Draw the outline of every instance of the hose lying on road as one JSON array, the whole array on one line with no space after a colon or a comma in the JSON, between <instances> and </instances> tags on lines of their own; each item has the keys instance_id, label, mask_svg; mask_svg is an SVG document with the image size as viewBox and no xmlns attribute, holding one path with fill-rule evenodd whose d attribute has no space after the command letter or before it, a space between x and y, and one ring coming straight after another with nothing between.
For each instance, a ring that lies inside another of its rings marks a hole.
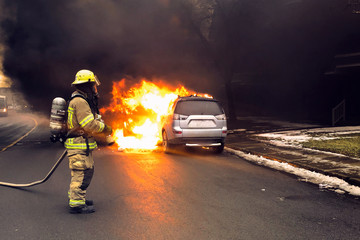
<instances>
[{"instance_id":1,"label":"hose lying on road","mask_svg":"<svg viewBox=\"0 0 360 240\"><path fill-rule=\"evenodd\" d=\"M21 188L34 186L45 182L47 181L56 169L67 154L67 150L65 150L52 168L44 179L36 181L31 183L23 184L19 184L4 182L0 182L0 186L4 186L16 188Z\"/></svg>"}]
</instances>

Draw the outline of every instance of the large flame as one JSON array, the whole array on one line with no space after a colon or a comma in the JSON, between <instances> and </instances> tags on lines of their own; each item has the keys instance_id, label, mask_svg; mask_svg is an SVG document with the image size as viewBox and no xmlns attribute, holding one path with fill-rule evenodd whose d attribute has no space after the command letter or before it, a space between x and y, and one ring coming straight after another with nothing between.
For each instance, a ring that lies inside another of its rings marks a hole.
<instances>
[{"instance_id":1,"label":"large flame","mask_svg":"<svg viewBox=\"0 0 360 240\"><path fill-rule=\"evenodd\" d=\"M108 107L100 109L101 114L109 116L111 124L115 131L113 135L116 143L119 149L129 151L150 150L154 150L161 141L161 135L162 117L168 115L175 100L180 96L187 96L196 93L187 89L183 86L173 87L168 86L161 82L154 83L144 79L139 83L129 88L126 85L126 80L125 79L113 83L112 94L112 102Z\"/></svg>"}]
</instances>

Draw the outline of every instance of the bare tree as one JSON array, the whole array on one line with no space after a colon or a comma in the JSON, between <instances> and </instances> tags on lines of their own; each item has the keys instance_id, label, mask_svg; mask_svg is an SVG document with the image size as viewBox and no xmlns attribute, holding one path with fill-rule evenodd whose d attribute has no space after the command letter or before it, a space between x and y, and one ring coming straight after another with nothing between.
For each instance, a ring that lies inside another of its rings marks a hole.
<instances>
[{"instance_id":1,"label":"bare tree","mask_svg":"<svg viewBox=\"0 0 360 240\"><path fill-rule=\"evenodd\" d=\"M180 0L180 5L183 10L182 21L200 40L208 56L212 61L217 71L225 86L225 90L227 98L228 115L230 121L234 121L236 118L236 112L231 82L233 78L234 72L237 62L237 51L239 47L237 41L239 37L239 32L236 23L236 18L238 18L239 11L238 11L242 1L238 0L226 0L222 1L216 0Z\"/></svg>"}]
</instances>

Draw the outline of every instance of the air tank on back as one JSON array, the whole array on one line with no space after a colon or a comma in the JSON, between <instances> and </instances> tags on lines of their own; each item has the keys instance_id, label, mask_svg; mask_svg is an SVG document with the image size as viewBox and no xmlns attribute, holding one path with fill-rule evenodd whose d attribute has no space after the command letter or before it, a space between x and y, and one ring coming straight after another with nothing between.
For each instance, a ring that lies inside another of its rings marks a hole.
<instances>
[{"instance_id":1,"label":"air tank on back","mask_svg":"<svg viewBox=\"0 0 360 240\"><path fill-rule=\"evenodd\" d=\"M50 119L50 130L51 134L50 139L53 142L59 141L62 142L65 140L66 132L67 131L66 120L67 103L66 103L65 99L64 99L60 97L56 97L52 102L51 112Z\"/></svg>"}]
</instances>

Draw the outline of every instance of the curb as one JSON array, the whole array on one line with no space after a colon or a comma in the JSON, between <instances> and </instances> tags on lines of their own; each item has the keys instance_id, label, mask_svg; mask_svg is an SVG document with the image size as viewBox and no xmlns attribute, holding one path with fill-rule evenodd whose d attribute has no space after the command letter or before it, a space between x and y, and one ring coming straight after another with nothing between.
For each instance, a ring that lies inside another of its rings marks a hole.
<instances>
[{"instance_id":1,"label":"curb","mask_svg":"<svg viewBox=\"0 0 360 240\"><path fill-rule=\"evenodd\" d=\"M336 177L341 179L353 185L360 186L360 180L355 178L350 177L343 174L326 171L320 168L313 167L309 165L302 164L298 162L294 163L286 159L278 158L259 153L248 149L239 147L235 148L231 147L227 147L230 149L241 151L247 154L256 155L254 156L262 157L266 159L276 161L282 163L286 163L292 166L299 168L308 169L306 170L317 172L323 174L327 176Z\"/></svg>"},{"instance_id":2,"label":"curb","mask_svg":"<svg viewBox=\"0 0 360 240\"><path fill-rule=\"evenodd\" d=\"M319 188L326 189L333 191L339 194L343 194L346 193L358 197L360 196L360 186L355 185L338 176L330 176L326 173L319 173L319 171L313 171L298 165L292 164L286 161L277 159L272 157L267 157L261 154L254 154L254 152L248 151L244 151L227 147L225 147L225 151L247 161L251 163L281 172L295 176L299 177L300 181L308 182L314 184L319 185Z\"/></svg>"}]
</instances>

